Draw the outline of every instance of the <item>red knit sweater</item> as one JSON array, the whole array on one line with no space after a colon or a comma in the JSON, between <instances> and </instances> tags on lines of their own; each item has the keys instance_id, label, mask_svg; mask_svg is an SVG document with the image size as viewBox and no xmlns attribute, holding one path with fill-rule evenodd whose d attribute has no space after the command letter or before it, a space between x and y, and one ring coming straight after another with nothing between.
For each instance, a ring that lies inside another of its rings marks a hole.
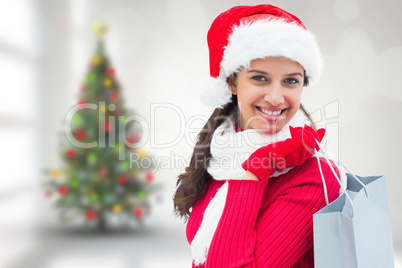
<instances>
[{"instance_id":1,"label":"red knit sweater","mask_svg":"<svg viewBox=\"0 0 402 268\"><path fill-rule=\"evenodd\" d=\"M267 184L252 180L229 180L225 206L207 253L206 262L197 266L193 263L193 267L199 268L204 267L218 268L227 267L314 267L313 240L313 214L326 205L324 195L322 182L316 157L308 159L303 165L294 168L287 173L275 178L270 178ZM206 194L193 206L186 230L188 241L190 245L202 222L205 210L211 200L225 181L217 181L210 177ZM320 160L327 187L329 202L334 201L339 195L340 187L324 158ZM334 168L339 175L338 168L333 164Z\"/></svg>"}]
</instances>

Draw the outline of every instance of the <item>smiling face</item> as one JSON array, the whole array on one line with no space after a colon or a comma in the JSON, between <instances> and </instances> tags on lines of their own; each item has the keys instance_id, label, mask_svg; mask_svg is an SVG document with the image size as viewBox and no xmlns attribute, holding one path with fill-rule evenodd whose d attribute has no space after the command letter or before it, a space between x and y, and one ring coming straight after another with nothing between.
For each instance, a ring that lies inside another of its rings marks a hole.
<instances>
[{"instance_id":1,"label":"smiling face","mask_svg":"<svg viewBox=\"0 0 402 268\"><path fill-rule=\"evenodd\" d=\"M269 57L262 59L258 59L251 61L249 69L242 68L234 81L228 80L233 94L237 95L238 102L241 116L240 120L241 130L250 129L256 129L263 134L277 134L289 120L293 117L300 107L300 101L304 78L304 69L299 63L283 57Z\"/></svg>"}]
</instances>

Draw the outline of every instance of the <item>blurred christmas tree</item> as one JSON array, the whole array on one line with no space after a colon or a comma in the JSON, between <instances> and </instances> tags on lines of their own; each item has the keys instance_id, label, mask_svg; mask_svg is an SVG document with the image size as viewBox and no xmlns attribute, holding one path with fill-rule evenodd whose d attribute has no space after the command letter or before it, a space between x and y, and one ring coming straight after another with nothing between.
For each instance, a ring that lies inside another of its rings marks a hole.
<instances>
[{"instance_id":1,"label":"blurred christmas tree","mask_svg":"<svg viewBox=\"0 0 402 268\"><path fill-rule=\"evenodd\" d=\"M115 77L115 71L105 53L103 40L107 27L102 23L94 24L94 30L97 36L97 46L95 54L92 58L86 78L80 90L78 105L72 108L73 113L66 129L61 148L63 168L45 171L51 178L44 183L46 188L45 195L51 197L53 192L57 192L57 198L54 204L56 208L60 209L60 219L63 224L77 218L84 219L87 228L103 230L108 227L110 219L118 220L118 226L125 226L135 219L141 225L144 217L150 208L149 195L156 187L153 183L152 160L145 150L140 150L137 146L141 136L134 120L128 116L127 112L123 107L123 101L119 85ZM141 163L146 163L146 168L142 167Z\"/></svg>"}]
</instances>

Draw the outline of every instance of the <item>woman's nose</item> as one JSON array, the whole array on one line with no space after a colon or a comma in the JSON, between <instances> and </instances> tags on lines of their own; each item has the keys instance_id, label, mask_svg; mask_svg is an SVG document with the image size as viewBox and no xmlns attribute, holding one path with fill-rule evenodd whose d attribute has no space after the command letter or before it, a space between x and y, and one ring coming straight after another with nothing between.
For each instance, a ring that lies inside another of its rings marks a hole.
<instances>
[{"instance_id":1,"label":"woman's nose","mask_svg":"<svg viewBox=\"0 0 402 268\"><path fill-rule=\"evenodd\" d=\"M265 94L264 99L271 105L275 107L275 106L279 106L280 104L284 102L284 97L283 90L280 84L273 84L269 85L265 92Z\"/></svg>"}]
</instances>

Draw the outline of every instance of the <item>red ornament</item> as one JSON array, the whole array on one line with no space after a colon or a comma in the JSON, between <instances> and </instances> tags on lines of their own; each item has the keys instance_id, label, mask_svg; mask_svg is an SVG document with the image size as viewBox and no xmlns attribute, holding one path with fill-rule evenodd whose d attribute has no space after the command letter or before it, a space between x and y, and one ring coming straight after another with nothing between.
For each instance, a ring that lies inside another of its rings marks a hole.
<instances>
[{"instance_id":1,"label":"red ornament","mask_svg":"<svg viewBox=\"0 0 402 268\"><path fill-rule=\"evenodd\" d=\"M110 98L112 101L116 100L118 95L117 94L116 92L111 92L110 94Z\"/></svg>"},{"instance_id":2,"label":"red ornament","mask_svg":"<svg viewBox=\"0 0 402 268\"><path fill-rule=\"evenodd\" d=\"M104 125L105 131L109 131L111 126L110 122L107 121L107 123L106 121Z\"/></svg>"},{"instance_id":3,"label":"red ornament","mask_svg":"<svg viewBox=\"0 0 402 268\"><path fill-rule=\"evenodd\" d=\"M139 207L134 210L134 215L139 218L141 218L143 216L144 212L142 208Z\"/></svg>"},{"instance_id":4,"label":"red ornament","mask_svg":"<svg viewBox=\"0 0 402 268\"><path fill-rule=\"evenodd\" d=\"M108 173L108 168L106 167L102 167L100 170L100 175L104 177L108 176L109 172Z\"/></svg>"},{"instance_id":5,"label":"red ornament","mask_svg":"<svg viewBox=\"0 0 402 268\"><path fill-rule=\"evenodd\" d=\"M138 133L133 134L131 137L130 136L127 140L127 142L131 144L133 144L139 140L140 136Z\"/></svg>"},{"instance_id":6,"label":"red ornament","mask_svg":"<svg viewBox=\"0 0 402 268\"><path fill-rule=\"evenodd\" d=\"M60 195L66 195L68 192L68 188L64 186L60 186L62 187L59 187L58 191Z\"/></svg>"},{"instance_id":7,"label":"red ornament","mask_svg":"<svg viewBox=\"0 0 402 268\"><path fill-rule=\"evenodd\" d=\"M130 144L134 144L135 142L135 141L134 137L129 137L127 140L128 143Z\"/></svg>"},{"instance_id":8,"label":"red ornament","mask_svg":"<svg viewBox=\"0 0 402 268\"><path fill-rule=\"evenodd\" d=\"M78 101L78 105L82 108L85 104L86 103L85 100L81 99Z\"/></svg>"},{"instance_id":9,"label":"red ornament","mask_svg":"<svg viewBox=\"0 0 402 268\"><path fill-rule=\"evenodd\" d=\"M69 158L73 158L75 155L75 150L71 148L66 151L66 156Z\"/></svg>"},{"instance_id":10,"label":"red ornament","mask_svg":"<svg viewBox=\"0 0 402 268\"><path fill-rule=\"evenodd\" d=\"M94 217L95 219L97 215L95 210L88 210L86 213L86 218L90 220L94 219Z\"/></svg>"},{"instance_id":11,"label":"red ornament","mask_svg":"<svg viewBox=\"0 0 402 268\"><path fill-rule=\"evenodd\" d=\"M78 139L82 139L85 138L85 131L83 130L77 130L76 132L76 136Z\"/></svg>"},{"instance_id":12,"label":"red ornament","mask_svg":"<svg viewBox=\"0 0 402 268\"><path fill-rule=\"evenodd\" d=\"M52 193L53 192L49 189L46 189L44 193L46 197L51 197Z\"/></svg>"},{"instance_id":13,"label":"red ornament","mask_svg":"<svg viewBox=\"0 0 402 268\"><path fill-rule=\"evenodd\" d=\"M118 116L121 115L122 111L121 113L121 109L117 108L114 113L117 117Z\"/></svg>"},{"instance_id":14,"label":"red ornament","mask_svg":"<svg viewBox=\"0 0 402 268\"><path fill-rule=\"evenodd\" d=\"M120 185L124 185L126 182L126 178L123 176L122 176L118 178L118 182Z\"/></svg>"},{"instance_id":15,"label":"red ornament","mask_svg":"<svg viewBox=\"0 0 402 268\"><path fill-rule=\"evenodd\" d=\"M115 73L115 72L114 68L111 67L107 69L107 73L109 76L113 76Z\"/></svg>"},{"instance_id":16,"label":"red ornament","mask_svg":"<svg viewBox=\"0 0 402 268\"><path fill-rule=\"evenodd\" d=\"M147 171L145 174L146 181L151 182L153 181L154 177L153 173L151 171Z\"/></svg>"}]
</instances>

